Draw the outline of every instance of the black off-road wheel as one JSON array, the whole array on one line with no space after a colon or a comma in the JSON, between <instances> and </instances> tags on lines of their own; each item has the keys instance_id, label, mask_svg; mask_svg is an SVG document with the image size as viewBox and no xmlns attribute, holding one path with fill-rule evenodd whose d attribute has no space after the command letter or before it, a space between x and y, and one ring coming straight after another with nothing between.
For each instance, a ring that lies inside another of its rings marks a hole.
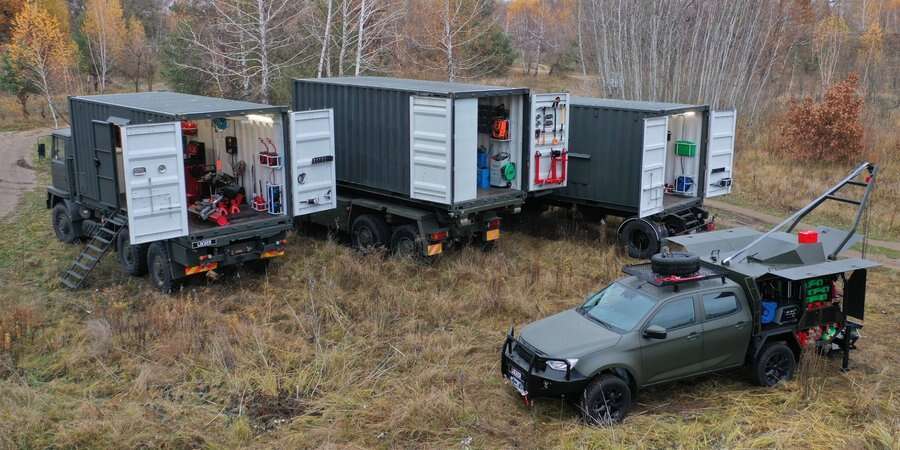
<instances>
[{"instance_id":1,"label":"black off-road wheel","mask_svg":"<svg viewBox=\"0 0 900 450\"><path fill-rule=\"evenodd\" d=\"M633 258L642 259L647 259L659 252L663 235L661 227L655 227L649 222L645 220L629 220L619 229L618 236L619 243L625 247L629 256Z\"/></svg>"},{"instance_id":2,"label":"black off-road wheel","mask_svg":"<svg viewBox=\"0 0 900 450\"><path fill-rule=\"evenodd\" d=\"M365 253L370 252L377 249L386 247L391 237L390 229L381 217L376 215L366 214L358 217L354 220L351 229L351 243L353 248Z\"/></svg>"},{"instance_id":3,"label":"black off-road wheel","mask_svg":"<svg viewBox=\"0 0 900 450\"><path fill-rule=\"evenodd\" d=\"M774 386L780 382L790 380L793 376L796 366L796 359L792 350L783 342L775 342L767 345L762 351L756 359L752 367L754 380L758 385L768 387Z\"/></svg>"},{"instance_id":4,"label":"black off-road wheel","mask_svg":"<svg viewBox=\"0 0 900 450\"><path fill-rule=\"evenodd\" d=\"M133 276L141 276L147 273L147 245L143 244L134 245L130 245L129 236L129 229L123 228L118 235L116 245L116 249L120 265L125 272Z\"/></svg>"},{"instance_id":5,"label":"black off-road wheel","mask_svg":"<svg viewBox=\"0 0 900 450\"><path fill-rule=\"evenodd\" d=\"M391 251L394 256L412 258L418 258L422 256L421 248L418 237L419 237L417 228L412 224L405 224L395 228L391 236L390 243L390 247Z\"/></svg>"},{"instance_id":6,"label":"black off-road wheel","mask_svg":"<svg viewBox=\"0 0 900 450\"><path fill-rule=\"evenodd\" d=\"M170 294L174 292L179 285L179 281L174 278L172 272L174 263L170 263L169 255L164 245L155 241L149 247L147 253L147 263L150 279L154 286L161 292L165 294Z\"/></svg>"},{"instance_id":7,"label":"black off-road wheel","mask_svg":"<svg viewBox=\"0 0 900 450\"><path fill-rule=\"evenodd\" d=\"M585 420L591 425L606 425L621 422L627 414L631 406L632 400L632 392L627 382L620 377L610 374L605 374L591 382L582 394L582 398L578 407Z\"/></svg>"},{"instance_id":8,"label":"black off-road wheel","mask_svg":"<svg viewBox=\"0 0 900 450\"><path fill-rule=\"evenodd\" d=\"M65 205L62 203L57 203L53 208L51 214L51 220L53 229L56 236L61 242L68 243L73 243L78 240L79 236L74 221Z\"/></svg>"},{"instance_id":9,"label":"black off-road wheel","mask_svg":"<svg viewBox=\"0 0 900 450\"><path fill-rule=\"evenodd\" d=\"M666 276L670 275L685 276L696 273L699 269L699 257L690 253L684 252L671 252L667 253L660 253L656 254L651 257L651 268L655 273Z\"/></svg>"}]
</instances>

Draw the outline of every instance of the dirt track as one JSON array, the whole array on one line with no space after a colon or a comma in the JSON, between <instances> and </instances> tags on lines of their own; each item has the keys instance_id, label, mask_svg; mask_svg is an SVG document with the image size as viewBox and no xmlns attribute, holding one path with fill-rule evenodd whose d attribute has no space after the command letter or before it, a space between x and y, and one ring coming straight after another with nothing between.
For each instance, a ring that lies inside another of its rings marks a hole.
<instances>
[{"instance_id":1,"label":"dirt track","mask_svg":"<svg viewBox=\"0 0 900 450\"><path fill-rule=\"evenodd\" d=\"M48 132L43 129L18 132L0 132L0 185L0 220L6 220L15 209L22 194L35 188L36 179L34 170L32 167L36 138Z\"/></svg>"}]
</instances>

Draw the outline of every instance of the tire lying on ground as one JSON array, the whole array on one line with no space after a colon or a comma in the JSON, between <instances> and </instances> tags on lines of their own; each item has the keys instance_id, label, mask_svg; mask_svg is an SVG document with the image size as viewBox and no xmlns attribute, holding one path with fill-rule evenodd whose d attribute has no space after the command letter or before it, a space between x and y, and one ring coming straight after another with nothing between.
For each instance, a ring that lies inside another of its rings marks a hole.
<instances>
[{"instance_id":1,"label":"tire lying on ground","mask_svg":"<svg viewBox=\"0 0 900 450\"><path fill-rule=\"evenodd\" d=\"M690 253L684 252L672 252L670 253L660 253L656 254L651 257L651 266L654 273L666 276L672 275L679 276L686 276L696 273L699 269L699 257Z\"/></svg>"}]
</instances>

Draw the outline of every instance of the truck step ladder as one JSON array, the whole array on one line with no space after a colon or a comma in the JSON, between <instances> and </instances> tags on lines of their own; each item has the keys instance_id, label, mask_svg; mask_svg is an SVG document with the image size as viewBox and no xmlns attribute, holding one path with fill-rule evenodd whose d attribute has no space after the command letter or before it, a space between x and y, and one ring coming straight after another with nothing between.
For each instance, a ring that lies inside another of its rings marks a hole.
<instances>
[{"instance_id":1,"label":"truck step ladder","mask_svg":"<svg viewBox=\"0 0 900 450\"><path fill-rule=\"evenodd\" d=\"M81 288L91 271L98 265L100 261L116 243L119 233L123 231L127 222L127 216L116 214L106 219L92 234L90 239L69 268L61 274L60 281L66 287L73 290Z\"/></svg>"}]
</instances>

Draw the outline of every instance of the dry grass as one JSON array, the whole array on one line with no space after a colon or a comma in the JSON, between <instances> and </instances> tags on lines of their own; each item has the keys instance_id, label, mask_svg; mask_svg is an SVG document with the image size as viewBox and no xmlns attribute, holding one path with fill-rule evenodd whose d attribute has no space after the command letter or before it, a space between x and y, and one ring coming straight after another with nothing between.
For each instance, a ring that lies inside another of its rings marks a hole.
<instances>
[{"instance_id":1,"label":"dry grass","mask_svg":"<svg viewBox=\"0 0 900 450\"><path fill-rule=\"evenodd\" d=\"M822 193L824 189L836 183L861 161L852 164L838 165L813 161L789 161L770 149L778 145L777 134L779 120L776 116L767 123L760 124L755 130L739 128L735 171L736 175L734 193L721 199L778 215L795 211ZM900 195L900 138L896 131L900 126L900 111L876 113L868 110L864 123L866 127L866 146L865 159L879 165L879 174L871 205L870 224L870 237L877 239L900 240L900 219L896 202ZM852 206L835 202L827 202L810 217L810 222L846 226L852 223L855 210ZM847 197L860 198L862 188L851 188L842 193Z\"/></svg>"},{"instance_id":2,"label":"dry grass","mask_svg":"<svg viewBox=\"0 0 900 450\"><path fill-rule=\"evenodd\" d=\"M827 361L818 399L806 400L798 383L771 390L752 387L743 372L731 372L655 388L641 394L636 412L621 425L609 428L588 428L562 401L541 401L528 409L498 375L498 349L509 326L521 324L577 304L586 293L620 276L619 267L628 260L610 247L613 230L576 225L560 215L506 234L498 250L488 255L469 249L449 254L432 266L356 254L342 245L321 237L292 236L287 256L262 279L245 275L212 283L196 282L174 298L153 293L146 281L121 274L110 257L93 275L92 288L72 294L57 287L56 276L78 250L53 240L40 192L27 195L16 222L0 224L0 278L0 327L12 336L0 355L0 448L167 448L210 447L305 448L309 447L638 448L897 448L900 444L897 313L900 308L900 273L883 270L873 273L862 350L854 355L855 370L846 376L837 371L839 361Z\"/></svg>"}]
</instances>

